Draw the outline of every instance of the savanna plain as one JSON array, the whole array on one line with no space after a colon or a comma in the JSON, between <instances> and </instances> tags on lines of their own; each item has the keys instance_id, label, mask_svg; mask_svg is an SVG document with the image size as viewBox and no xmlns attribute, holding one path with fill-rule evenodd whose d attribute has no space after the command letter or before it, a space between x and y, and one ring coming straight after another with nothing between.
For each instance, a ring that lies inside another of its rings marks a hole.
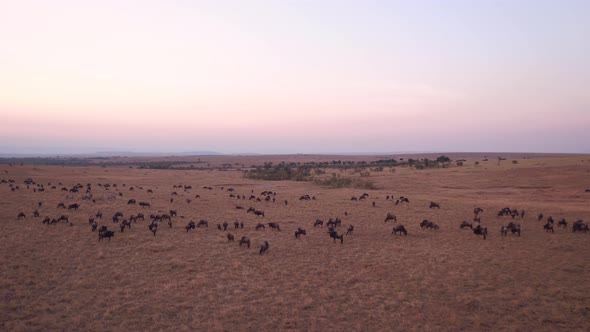
<instances>
[{"instance_id":1,"label":"savanna plain","mask_svg":"<svg viewBox=\"0 0 590 332\"><path fill-rule=\"evenodd\" d=\"M366 169L362 178L372 182L371 189L354 187L330 188L311 181L269 181L246 178L238 167L214 168L214 165L252 164L333 160L334 156L220 156L198 157L212 169L162 170L123 166L63 166L0 164L0 234L0 329L6 331L102 331L187 330L238 331L283 330L322 331L455 330L590 331L590 233L572 232L571 225L577 220L590 220L590 155L514 155L503 161L475 154L450 156L454 159L465 159L464 165L441 168L387 167L381 171ZM340 242L329 237L327 227L314 227L314 221L339 217L343 223L335 229L343 235L351 224L355 230ZM475 207L483 208L479 223L490 231L486 239L458 226L464 221L473 222ZM88 220L101 210L103 217L95 222L115 232L114 237L99 241ZM111 217L120 210L124 219L141 212L147 216L122 232ZM148 228L151 214L166 214L175 209L170 225L161 221L155 236ZM327 169L324 176L359 177L354 169ZM521 225L521 234L500 235L500 228L512 221ZM497 212L504 207L525 211L524 217L498 217ZM254 230L257 223L277 222L282 230ZM186 230L187 223L207 219L209 226ZM419 225L425 218L438 224L440 229L421 229ZM70 222L42 223L45 217L56 218L65 214ZM402 224L409 231L407 235L392 234L392 227ZM553 233L543 227L550 216L557 222ZM372 161L378 158L369 155L337 158ZM81 205L77 210L58 208L58 203ZM252 247L238 246L243 235L250 238ZM150 208L128 203L130 199L150 203ZM245 211L251 207L265 212L263 217ZM293 236L298 227L307 230L298 240ZM259 249L266 240L270 249L260 256ZM89 183L93 200L83 199ZM383 222L388 213L395 214L398 220ZM556 226L561 218L569 222L566 229ZM394 204L402 196L409 198L409 203ZM219 230L216 224L229 223L228 230ZM78 183L83 186L79 192L68 191ZM243 222L245 227L234 229L234 221ZM429 208L431 200L439 204L441 209ZM236 242L228 242L227 233L234 235ZM366 192L366 199L352 201ZM316 199L299 200L305 194ZM268 202L262 192L271 192Z\"/></svg>"}]
</instances>

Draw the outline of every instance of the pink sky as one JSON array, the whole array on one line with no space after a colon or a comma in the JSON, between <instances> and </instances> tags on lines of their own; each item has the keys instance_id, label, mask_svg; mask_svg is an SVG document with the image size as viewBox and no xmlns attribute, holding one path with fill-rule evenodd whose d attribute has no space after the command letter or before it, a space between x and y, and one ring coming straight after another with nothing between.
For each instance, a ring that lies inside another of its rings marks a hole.
<instances>
[{"instance_id":1,"label":"pink sky","mask_svg":"<svg viewBox=\"0 0 590 332\"><path fill-rule=\"evenodd\" d=\"M297 153L428 151L489 151L590 152L590 93L590 47L586 39L590 26L590 9L586 2L565 1L559 3L484 1L475 6L469 2L454 1L441 8L437 2L377 2L295 1L213 2L100 1L18 1L1 5L0 18L0 152L55 153L104 150L181 152L205 150L222 152Z\"/></svg>"}]
</instances>

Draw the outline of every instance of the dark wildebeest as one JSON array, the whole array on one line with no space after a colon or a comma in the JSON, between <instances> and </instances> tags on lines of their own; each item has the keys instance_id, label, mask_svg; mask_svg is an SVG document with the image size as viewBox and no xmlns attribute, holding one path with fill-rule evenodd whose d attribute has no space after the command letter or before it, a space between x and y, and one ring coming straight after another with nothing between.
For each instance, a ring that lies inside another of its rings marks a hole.
<instances>
[{"instance_id":1,"label":"dark wildebeest","mask_svg":"<svg viewBox=\"0 0 590 332\"><path fill-rule=\"evenodd\" d=\"M227 236L228 242L234 242L234 235L233 235L230 233L228 233Z\"/></svg>"},{"instance_id":2,"label":"dark wildebeest","mask_svg":"<svg viewBox=\"0 0 590 332\"><path fill-rule=\"evenodd\" d=\"M589 230L589 226L588 224L583 222L583 220L579 220L575 222L574 222L572 226L572 231L574 232L578 231L587 233Z\"/></svg>"},{"instance_id":3,"label":"dark wildebeest","mask_svg":"<svg viewBox=\"0 0 590 332\"><path fill-rule=\"evenodd\" d=\"M263 245L262 243L259 253L259 255L261 255L266 252L268 251L269 247L269 243L266 241L265 240Z\"/></svg>"},{"instance_id":4,"label":"dark wildebeest","mask_svg":"<svg viewBox=\"0 0 590 332\"><path fill-rule=\"evenodd\" d=\"M238 229L239 227L240 226L238 221L235 221L234 224L234 229Z\"/></svg>"},{"instance_id":5,"label":"dark wildebeest","mask_svg":"<svg viewBox=\"0 0 590 332\"><path fill-rule=\"evenodd\" d=\"M477 225L474 229L473 227L473 232L475 235L482 236L483 236L484 241L487 237L488 231L487 232L487 227L482 227L481 225Z\"/></svg>"},{"instance_id":6,"label":"dark wildebeest","mask_svg":"<svg viewBox=\"0 0 590 332\"><path fill-rule=\"evenodd\" d=\"M61 216L56 220L59 222L69 222L69 220L67 216L63 215Z\"/></svg>"},{"instance_id":7,"label":"dark wildebeest","mask_svg":"<svg viewBox=\"0 0 590 332\"><path fill-rule=\"evenodd\" d=\"M38 218L40 215L39 211L37 210L36 209L33 213L33 216L36 218Z\"/></svg>"},{"instance_id":8,"label":"dark wildebeest","mask_svg":"<svg viewBox=\"0 0 590 332\"><path fill-rule=\"evenodd\" d=\"M554 230L554 226L553 222L549 222L549 220L543 227L546 232L552 232L553 234Z\"/></svg>"},{"instance_id":9,"label":"dark wildebeest","mask_svg":"<svg viewBox=\"0 0 590 332\"><path fill-rule=\"evenodd\" d=\"M265 229L265 225L261 223L258 223L255 228L255 230Z\"/></svg>"},{"instance_id":10,"label":"dark wildebeest","mask_svg":"<svg viewBox=\"0 0 590 332\"><path fill-rule=\"evenodd\" d=\"M249 238L247 236L244 236L240 239L239 244L240 248L242 244L248 245L247 246L249 249L250 247L250 243L251 243Z\"/></svg>"},{"instance_id":11,"label":"dark wildebeest","mask_svg":"<svg viewBox=\"0 0 590 332\"><path fill-rule=\"evenodd\" d=\"M460 225L460 229L464 229L464 228L468 227L472 229L473 229L473 228L472 224L467 222L468 221L463 221Z\"/></svg>"},{"instance_id":12,"label":"dark wildebeest","mask_svg":"<svg viewBox=\"0 0 590 332\"><path fill-rule=\"evenodd\" d=\"M197 223L197 227L200 228L202 226L209 228L208 227L208 222L206 220L202 219Z\"/></svg>"},{"instance_id":13,"label":"dark wildebeest","mask_svg":"<svg viewBox=\"0 0 590 332\"><path fill-rule=\"evenodd\" d=\"M562 228L567 229L567 222L563 217L558 223L558 228L560 227L564 227Z\"/></svg>"},{"instance_id":14,"label":"dark wildebeest","mask_svg":"<svg viewBox=\"0 0 590 332\"><path fill-rule=\"evenodd\" d=\"M102 219L102 212L100 211L98 211L95 216L97 219Z\"/></svg>"},{"instance_id":15,"label":"dark wildebeest","mask_svg":"<svg viewBox=\"0 0 590 332\"><path fill-rule=\"evenodd\" d=\"M475 207L477 208L474 208L474 215L476 216L480 213L484 212L485 211L481 208L479 207Z\"/></svg>"},{"instance_id":16,"label":"dark wildebeest","mask_svg":"<svg viewBox=\"0 0 590 332\"><path fill-rule=\"evenodd\" d=\"M439 226L435 223L428 220L424 220L419 224L422 229L426 228L435 229L439 229Z\"/></svg>"},{"instance_id":17,"label":"dark wildebeest","mask_svg":"<svg viewBox=\"0 0 590 332\"><path fill-rule=\"evenodd\" d=\"M196 225L194 221L190 221L185 227L187 232L190 230L195 229Z\"/></svg>"},{"instance_id":18,"label":"dark wildebeest","mask_svg":"<svg viewBox=\"0 0 590 332\"><path fill-rule=\"evenodd\" d=\"M274 230L281 231L279 224L274 222L269 222L268 225L271 230Z\"/></svg>"},{"instance_id":19,"label":"dark wildebeest","mask_svg":"<svg viewBox=\"0 0 590 332\"><path fill-rule=\"evenodd\" d=\"M96 222L92 222L91 227L91 231L94 232L97 230L97 224Z\"/></svg>"},{"instance_id":20,"label":"dark wildebeest","mask_svg":"<svg viewBox=\"0 0 590 332\"><path fill-rule=\"evenodd\" d=\"M18 213L17 218L18 219L25 218L26 216L23 212L19 212L21 213Z\"/></svg>"},{"instance_id":21,"label":"dark wildebeest","mask_svg":"<svg viewBox=\"0 0 590 332\"><path fill-rule=\"evenodd\" d=\"M144 214L142 213L138 213L136 217L137 220L144 220Z\"/></svg>"},{"instance_id":22,"label":"dark wildebeest","mask_svg":"<svg viewBox=\"0 0 590 332\"><path fill-rule=\"evenodd\" d=\"M440 205L439 204L432 201L431 200L429 208L434 209L432 208L436 208L440 209Z\"/></svg>"},{"instance_id":23,"label":"dark wildebeest","mask_svg":"<svg viewBox=\"0 0 590 332\"><path fill-rule=\"evenodd\" d=\"M156 236L157 228L158 228L158 224L155 222L151 223L153 224L148 225L148 229L152 232L154 236Z\"/></svg>"},{"instance_id":24,"label":"dark wildebeest","mask_svg":"<svg viewBox=\"0 0 590 332\"><path fill-rule=\"evenodd\" d=\"M538 221L541 221L543 218L544 217L542 213L541 212L538 216Z\"/></svg>"},{"instance_id":25,"label":"dark wildebeest","mask_svg":"<svg viewBox=\"0 0 590 332\"><path fill-rule=\"evenodd\" d=\"M391 235L392 234L399 232L399 233L401 237L402 233L405 235L409 234L403 225L399 225L394 227L393 227Z\"/></svg>"},{"instance_id":26,"label":"dark wildebeest","mask_svg":"<svg viewBox=\"0 0 590 332\"><path fill-rule=\"evenodd\" d=\"M265 215L264 211L259 210L255 210L254 213L256 216L260 216L264 217Z\"/></svg>"},{"instance_id":27,"label":"dark wildebeest","mask_svg":"<svg viewBox=\"0 0 590 332\"><path fill-rule=\"evenodd\" d=\"M68 210L75 209L73 210L77 210L79 208L79 204L76 203L68 205Z\"/></svg>"},{"instance_id":28,"label":"dark wildebeest","mask_svg":"<svg viewBox=\"0 0 590 332\"><path fill-rule=\"evenodd\" d=\"M390 220L394 220L392 221L397 222L397 218L396 215L395 215L391 213L387 213L387 215L384 222L386 222Z\"/></svg>"},{"instance_id":29,"label":"dark wildebeest","mask_svg":"<svg viewBox=\"0 0 590 332\"><path fill-rule=\"evenodd\" d=\"M65 209L66 208L64 203L59 203L57 206L57 208L64 208Z\"/></svg>"},{"instance_id":30,"label":"dark wildebeest","mask_svg":"<svg viewBox=\"0 0 590 332\"><path fill-rule=\"evenodd\" d=\"M353 225L349 225L349 226L347 230L346 235L352 235L354 228L354 226Z\"/></svg>"},{"instance_id":31,"label":"dark wildebeest","mask_svg":"<svg viewBox=\"0 0 590 332\"><path fill-rule=\"evenodd\" d=\"M334 244L336 240L337 239L338 239L342 242L340 243L343 244L344 235L340 235L335 231L330 231L328 232L330 237L333 238Z\"/></svg>"},{"instance_id":32,"label":"dark wildebeest","mask_svg":"<svg viewBox=\"0 0 590 332\"><path fill-rule=\"evenodd\" d=\"M314 223L314 227L322 227L324 222L322 220L318 219L316 219L316 221Z\"/></svg>"},{"instance_id":33,"label":"dark wildebeest","mask_svg":"<svg viewBox=\"0 0 590 332\"><path fill-rule=\"evenodd\" d=\"M351 201L357 201L358 200L357 197L353 196L352 198L351 196Z\"/></svg>"},{"instance_id":34,"label":"dark wildebeest","mask_svg":"<svg viewBox=\"0 0 590 332\"><path fill-rule=\"evenodd\" d=\"M502 226L501 230L501 234L504 236L507 236L509 230L512 234L518 234L518 236L520 236L521 230L520 224L514 223L515 222L511 222L506 226Z\"/></svg>"},{"instance_id":35,"label":"dark wildebeest","mask_svg":"<svg viewBox=\"0 0 590 332\"><path fill-rule=\"evenodd\" d=\"M147 202L139 202L139 205L142 207L151 207L151 204Z\"/></svg>"},{"instance_id":36,"label":"dark wildebeest","mask_svg":"<svg viewBox=\"0 0 590 332\"><path fill-rule=\"evenodd\" d=\"M169 213L171 217L176 217L177 215L177 211L175 210L169 210Z\"/></svg>"},{"instance_id":37,"label":"dark wildebeest","mask_svg":"<svg viewBox=\"0 0 590 332\"><path fill-rule=\"evenodd\" d=\"M223 224L223 229L224 231L227 230L228 224L227 222L223 222L222 226Z\"/></svg>"},{"instance_id":38,"label":"dark wildebeest","mask_svg":"<svg viewBox=\"0 0 590 332\"><path fill-rule=\"evenodd\" d=\"M473 222L476 222L481 223L481 217L474 217L473 220Z\"/></svg>"},{"instance_id":39,"label":"dark wildebeest","mask_svg":"<svg viewBox=\"0 0 590 332\"><path fill-rule=\"evenodd\" d=\"M129 205L133 205L136 204L136 200L135 199L132 199L128 200L127 204Z\"/></svg>"},{"instance_id":40,"label":"dark wildebeest","mask_svg":"<svg viewBox=\"0 0 590 332\"><path fill-rule=\"evenodd\" d=\"M294 232L296 238L299 239L301 235L306 235L306 231L304 229L298 228L295 232L295 234Z\"/></svg>"},{"instance_id":41,"label":"dark wildebeest","mask_svg":"<svg viewBox=\"0 0 590 332\"><path fill-rule=\"evenodd\" d=\"M106 231L98 233L99 241L100 241L104 238L108 238L110 242L110 238L113 237L114 237L115 233L113 231L107 230Z\"/></svg>"}]
</instances>

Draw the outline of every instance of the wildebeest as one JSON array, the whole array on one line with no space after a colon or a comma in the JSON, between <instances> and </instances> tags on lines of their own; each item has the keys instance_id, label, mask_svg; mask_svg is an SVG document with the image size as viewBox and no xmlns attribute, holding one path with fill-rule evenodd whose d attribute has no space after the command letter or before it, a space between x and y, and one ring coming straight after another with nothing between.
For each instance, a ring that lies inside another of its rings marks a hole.
<instances>
[{"instance_id":1,"label":"wildebeest","mask_svg":"<svg viewBox=\"0 0 590 332\"><path fill-rule=\"evenodd\" d=\"M391 213L387 213L387 215L384 222L386 222L390 220L394 220L392 221L397 222L397 218L396 215L395 215Z\"/></svg>"},{"instance_id":2,"label":"wildebeest","mask_svg":"<svg viewBox=\"0 0 590 332\"><path fill-rule=\"evenodd\" d=\"M511 222L506 226L502 226L501 230L501 234L504 236L507 236L509 230L512 234L518 234L519 237L521 234L521 229L520 224L514 223L515 222Z\"/></svg>"},{"instance_id":3,"label":"wildebeest","mask_svg":"<svg viewBox=\"0 0 590 332\"><path fill-rule=\"evenodd\" d=\"M426 228L435 229L439 229L439 226L435 223L428 220L423 220L419 225L422 229Z\"/></svg>"},{"instance_id":4,"label":"wildebeest","mask_svg":"<svg viewBox=\"0 0 590 332\"><path fill-rule=\"evenodd\" d=\"M59 222L69 222L69 220L67 216L63 215L61 216L56 220Z\"/></svg>"},{"instance_id":5,"label":"wildebeest","mask_svg":"<svg viewBox=\"0 0 590 332\"><path fill-rule=\"evenodd\" d=\"M334 244L337 238L338 239L339 239L342 245L343 243L344 235L340 235L335 231L329 231L328 233L331 238L333 238Z\"/></svg>"},{"instance_id":6,"label":"wildebeest","mask_svg":"<svg viewBox=\"0 0 590 332\"><path fill-rule=\"evenodd\" d=\"M158 228L158 224L155 222L154 222L149 225L148 224L148 229L152 232L155 237L156 235L156 233Z\"/></svg>"},{"instance_id":7,"label":"wildebeest","mask_svg":"<svg viewBox=\"0 0 590 332\"><path fill-rule=\"evenodd\" d=\"M227 230L228 224L227 222L223 222L222 226L223 224L223 229L224 231Z\"/></svg>"},{"instance_id":8,"label":"wildebeest","mask_svg":"<svg viewBox=\"0 0 590 332\"><path fill-rule=\"evenodd\" d=\"M552 232L553 234L554 230L554 223L549 221L543 226L543 227L546 232Z\"/></svg>"},{"instance_id":9,"label":"wildebeest","mask_svg":"<svg viewBox=\"0 0 590 332\"><path fill-rule=\"evenodd\" d=\"M139 205L142 207L151 207L151 204L147 202L139 202Z\"/></svg>"},{"instance_id":10,"label":"wildebeest","mask_svg":"<svg viewBox=\"0 0 590 332\"><path fill-rule=\"evenodd\" d=\"M544 217L542 213L541 212L538 216L538 221L541 221L543 218Z\"/></svg>"},{"instance_id":11,"label":"wildebeest","mask_svg":"<svg viewBox=\"0 0 590 332\"><path fill-rule=\"evenodd\" d=\"M190 221L185 227L187 232L190 230L195 229L196 225L194 221Z\"/></svg>"},{"instance_id":12,"label":"wildebeest","mask_svg":"<svg viewBox=\"0 0 590 332\"><path fill-rule=\"evenodd\" d=\"M482 227L481 225L477 225L474 229L473 227L473 233L476 235L483 236L484 241L487 237L488 231L487 232L487 227Z\"/></svg>"},{"instance_id":13,"label":"wildebeest","mask_svg":"<svg viewBox=\"0 0 590 332\"><path fill-rule=\"evenodd\" d=\"M113 237L114 237L115 233L114 232L109 230L104 230L106 231L100 232L98 233L99 241L100 241L104 238L108 238L110 242L110 238Z\"/></svg>"},{"instance_id":14,"label":"wildebeest","mask_svg":"<svg viewBox=\"0 0 590 332\"><path fill-rule=\"evenodd\" d=\"M33 213L33 216L36 218L38 218L40 215L39 211L37 210L36 209Z\"/></svg>"},{"instance_id":15,"label":"wildebeest","mask_svg":"<svg viewBox=\"0 0 590 332\"><path fill-rule=\"evenodd\" d=\"M96 222L92 222L91 227L91 231L94 232L97 230L97 226L98 226Z\"/></svg>"},{"instance_id":16,"label":"wildebeest","mask_svg":"<svg viewBox=\"0 0 590 332\"><path fill-rule=\"evenodd\" d=\"M19 214L18 212L17 219L26 218L26 216L24 212L20 212Z\"/></svg>"},{"instance_id":17,"label":"wildebeest","mask_svg":"<svg viewBox=\"0 0 590 332\"><path fill-rule=\"evenodd\" d=\"M322 220L318 219L316 219L316 221L314 223L314 227L322 227L324 222Z\"/></svg>"},{"instance_id":18,"label":"wildebeest","mask_svg":"<svg viewBox=\"0 0 590 332\"><path fill-rule=\"evenodd\" d=\"M434 209L432 208L436 208L440 209L440 205L439 204L432 201L431 200L429 208Z\"/></svg>"},{"instance_id":19,"label":"wildebeest","mask_svg":"<svg viewBox=\"0 0 590 332\"><path fill-rule=\"evenodd\" d=\"M128 200L127 204L129 205L133 205L136 204L136 200L135 199L132 199Z\"/></svg>"},{"instance_id":20,"label":"wildebeest","mask_svg":"<svg viewBox=\"0 0 590 332\"><path fill-rule=\"evenodd\" d=\"M349 225L349 226L347 230L346 235L352 235L354 228L354 226L353 225Z\"/></svg>"},{"instance_id":21,"label":"wildebeest","mask_svg":"<svg viewBox=\"0 0 590 332\"><path fill-rule=\"evenodd\" d=\"M295 234L295 238L299 239L301 235L306 235L306 231L304 229L300 228L299 228L295 231L294 236Z\"/></svg>"},{"instance_id":22,"label":"wildebeest","mask_svg":"<svg viewBox=\"0 0 590 332\"><path fill-rule=\"evenodd\" d=\"M144 214L142 213L138 213L136 217L137 220L144 220Z\"/></svg>"},{"instance_id":23,"label":"wildebeest","mask_svg":"<svg viewBox=\"0 0 590 332\"><path fill-rule=\"evenodd\" d=\"M575 222L574 222L572 226L572 230L573 232L577 232L578 231L587 233L589 230L589 226L588 224L583 222L583 220L579 220Z\"/></svg>"},{"instance_id":24,"label":"wildebeest","mask_svg":"<svg viewBox=\"0 0 590 332\"><path fill-rule=\"evenodd\" d=\"M234 229L238 229L239 227L240 226L238 221L235 221L234 224Z\"/></svg>"},{"instance_id":25,"label":"wildebeest","mask_svg":"<svg viewBox=\"0 0 590 332\"><path fill-rule=\"evenodd\" d=\"M228 242L234 242L234 235L233 235L230 233L228 233L227 236Z\"/></svg>"},{"instance_id":26,"label":"wildebeest","mask_svg":"<svg viewBox=\"0 0 590 332\"><path fill-rule=\"evenodd\" d=\"M463 221L460 225L460 229L464 229L464 228L468 227L472 229L473 229L473 228L472 224L467 222L468 221Z\"/></svg>"},{"instance_id":27,"label":"wildebeest","mask_svg":"<svg viewBox=\"0 0 590 332\"><path fill-rule=\"evenodd\" d=\"M271 230L274 230L281 231L280 226L278 223L273 222L269 222L268 225Z\"/></svg>"},{"instance_id":28,"label":"wildebeest","mask_svg":"<svg viewBox=\"0 0 590 332\"><path fill-rule=\"evenodd\" d=\"M208 222L206 220L202 219L197 223L197 227L200 228L202 226L206 227L207 229L208 227Z\"/></svg>"},{"instance_id":29,"label":"wildebeest","mask_svg":"<svg viewBox=\"0 0 590 332\"><path fill-rule=\"evenodd\" d=\"M402 233L405 235L409 234L408 233L406 229L403 225L399 225L394 227L393 228L391 234L393 234L399 232L399 233L401 237Z\"/></svg>"},{"instance_id":30,"label":"wildebeest","mask_svg":"<svg viewBox=\"0 0 590 332\"><path fill-rule=\"evenodd\" d=\"M266 252L268 251L269 247L269 243L266 241L264 241L264 242L261 246L259 253L259 255L261 255Z\"/></svg>"},{"instance_id":31,"label":"wildebeest","mask_svg":"<svg viewBox=\"0 0 590 332\"><path fill-rule=\"evenodd\" d=\"M66 207L64 203L62 202L63 203L59 203L57 206L57 208L61 208L65 209Z\"/></svg>"},{"instance_id":32,"label":"wildebeest","mask_svg":"<svg viewBox=\"0 0 590 332\"><path fill-rule=\"evenodd\" d=\"M481 208L480 207L476 207L475 209L474 207L474 213L476 216L480 213L484 212L485 211Z\"/></svg>"},{"instance_id":33,"label":"wildebeest","mask_svg":"<svg viewBox=\"0 0 590 332\"><path fill-rule=\"evenodd\" d=\"M247 245L248 248L250 248L250 243L251 243L250 239L246 236L244 236L240 239L239 244L240 248L242 245L243 244Z\"/></svg>"},{"instance_id":34,"label":"wildebeest","mask_svg":"<svg viewBox=\"0 0 590 332\"><path fill-rule=\"evenodd\" d=\"M562 228L567 229L567 222L563 217L558 223L558 228L560 227L564 227Z\"/></svg>"},{"instance_id":35,"label":"wildebeest","mask_svg":"<svg viewBox=\"0 0 590 332\"><path fill-rule=\"evenodd\" d=\"M97 219L102 219L102 212L100 211L98 211L95 216Z\"/></svg>"},{"instance_id":36,"label":"wildebeest","mask_svg":"<svg viewBox=\"0 0 590 332\"><path fill-rule=\"evenodd\" d=\"M261 223L258 223L255 228L255 230L265 229L265 225Z\"/></svg>"},{"instance_id":37,"label":"wildebeest","mask_svg":"<svg viewBox=\"0 0 590 332\"><path fill-rule=\"evenodd\" d=\"M172 217L176 217L177 215L177 211L175 210L169 210L169 215Z\"/></svg>"}]
</instances>

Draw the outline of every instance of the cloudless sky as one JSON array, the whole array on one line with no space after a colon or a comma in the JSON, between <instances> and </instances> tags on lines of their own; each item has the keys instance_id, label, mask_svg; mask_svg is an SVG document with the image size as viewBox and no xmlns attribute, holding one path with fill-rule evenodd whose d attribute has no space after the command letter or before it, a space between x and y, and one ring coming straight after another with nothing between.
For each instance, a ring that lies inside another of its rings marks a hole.
<instances>
[{"instance_id":1,"label":"cloudless sky","mask_svg":"<svg viewBox=\"0 0 590 332\"><path fill-rule=\"evenodd\" d=\"M71 153L109 150L147 152L215 151L225 153L318 153L422 151L590 152L590 1L172 1L55 1L0 0L0 153Z\"/></svg>"}]
</instances>

